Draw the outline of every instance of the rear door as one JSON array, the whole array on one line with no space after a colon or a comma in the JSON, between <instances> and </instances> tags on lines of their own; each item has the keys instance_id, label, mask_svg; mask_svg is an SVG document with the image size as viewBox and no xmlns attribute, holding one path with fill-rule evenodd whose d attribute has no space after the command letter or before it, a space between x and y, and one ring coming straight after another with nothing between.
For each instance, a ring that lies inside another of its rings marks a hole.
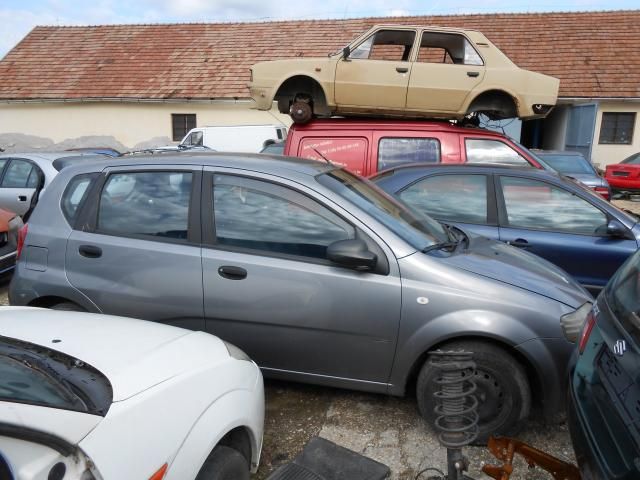
<instances>
[{"instance_id":1,"label":"rear door","mask_svg":"<svg viewBox=\"0 0 640 480\"><path fill-rule=\"evenodd\" d=\"M206 327L208 331L240 347L270 375L319 383L344 384L377 391L385 391L395 350L401 304L399 275L394 257L388 249L376 246L381 265L388 262L389 272L364 272L336 266L326 259L326 247L334 241L362 235L373 242L356 224L308 190L299 185L266 176L249 176L241 171L213 170L206 175L203 190L203 233L206 246L203 250L203 272Z\"/></svg>"},{"instance_id":2,"label":"rear door","mask_svg":"<svg viewBox=\"0 0 640 480\"><path fill-rule=\"evenodd\" d=\"M500 211L500 240L540 256L564 269L592 292L596 292L606 285L607 281L620 266L637 248L636 240L610 237L605 233L609 219L607 214L583 197L555 185L535 179L506 175L500 175L497 184L497 194Z\"/></svg>"},{"instance_id":3,"label":"rear door","mask_svg":"<svg viewBox=\"0 0 640 480\"><path fill-rule=\"evenodd\" d=\"M82 208L78 222L82 229L74 229L68 240L65 265L69 282L90 299L105 313L158 321L186 328L204 329L202 298L202 272L200 255L199 204L201 181L201 169L187 166L145 167L141 169L126 167L108 169Z\"/></svg>"},{"instance_id":4,"label":"rear door","mask_svg":"<svg viewBox=\"0 0 640 480\"><path fill-rule=\"evenodd\" d=\"M2 178L0 181L0 207L12 211L21 216L25 216L30 210L32 206L32 199L43 179L43 174L39 167L29 160L20 158L14 158L7 161L6 159L0 159L0 168L4 167Z\"/></svg>"}]
</instances>

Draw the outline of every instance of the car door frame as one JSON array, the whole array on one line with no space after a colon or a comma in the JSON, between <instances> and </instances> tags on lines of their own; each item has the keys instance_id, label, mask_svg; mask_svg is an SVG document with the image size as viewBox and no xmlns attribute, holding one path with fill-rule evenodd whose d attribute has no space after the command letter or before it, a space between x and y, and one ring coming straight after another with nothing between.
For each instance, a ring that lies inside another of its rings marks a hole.
<instances>
[{"instance_id":1,"label":"car door frame","mask_svg":"<svg viewBox=\"0 0 640 480\"><path fill-rule=\"evenodd\" d=\"M0 191L17 190L27 190L32 191L26 194L27 199L25 201L26 210L22 213L15 211L16 209L9 207L10 206L3 207L20 215L24 220L26 222L37 202L39 194L45 186L46 180L44 171L37 163L31 159L19 156L6 156L7 161L0 172ZM3 181L10 166L15 161L20 161L28 163L35 170L38 177L38 182L37 186L33 188L21 187L6 187L2 186Z\"/></svg>"},{"instance_id":2,"label":"car door frame","mask_svg":"<svg viewBox=\"0 0 640 480\"><path fill-rule=\"evenodd\" d=\"M398 297L397 306L397 318L388 322L395 322L395 326L386 371L384 382L353 378L301 372L293 370L284 370L261 367L269 377L319 384L383 393L388 391L393 366L397 357L397 346L402 300L402 287L400 269L392 247L362 221L338 203L309 187L294 180L260 172L250 172L228 167L209 166L203 171L202 194L202 211L203 282L206 274L204 270L205 258L204 250L211 250L278 259L290 260L325 267L343 268L358 275L357 270L339 266L328 260L271 252L261 252L237 247L216 245L215 241L213 196L214 178L216 174L247 178L258 181L269 183L292 190L319 204L353 227L356 232L356 237L364 240L368 247L384 260L379 271L362 273L373 274L395 279ZM205 297L205 322L208 317ZM206 298L206 283L204 287Z\"/></svg>"}]
</instances>

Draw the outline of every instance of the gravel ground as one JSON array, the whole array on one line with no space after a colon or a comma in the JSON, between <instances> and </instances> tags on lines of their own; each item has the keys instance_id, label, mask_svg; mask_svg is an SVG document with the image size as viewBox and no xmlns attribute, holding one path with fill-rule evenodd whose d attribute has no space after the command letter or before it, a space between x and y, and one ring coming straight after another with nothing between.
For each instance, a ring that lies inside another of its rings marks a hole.
<instances>
[{"instance_id":1,"label":"gravel ground","mask_svg":"<svg viewBox=\"0 0 640 480\"><path fill-rule=\"evenodd\" d=\"M400 398L292 383L266 380L266 411L264 443L260 467L255 479L263 480L277 467L291 460L313 436L318 435L388 465L392 471L392 479L425 479L434 472L426 472L418 477L418 473L428 466L446 470L446 450L441 447L434 432L426 426L418 414L414 397ZM550 423L534 412L519 435L519 439L562 459L575 462L567 426L560 414ZM483 463L498 463L485 448L467 447L464 451L471 461L470 477L487 478L480 470ZM529 469L521 459L516 464L511 480L551 479L551 475L539 469ZM618 206L640 214L640 202L613 201ZM0 304L8 305L7 290L9 281L0 278Z\"/></svg>"}]
</instances>

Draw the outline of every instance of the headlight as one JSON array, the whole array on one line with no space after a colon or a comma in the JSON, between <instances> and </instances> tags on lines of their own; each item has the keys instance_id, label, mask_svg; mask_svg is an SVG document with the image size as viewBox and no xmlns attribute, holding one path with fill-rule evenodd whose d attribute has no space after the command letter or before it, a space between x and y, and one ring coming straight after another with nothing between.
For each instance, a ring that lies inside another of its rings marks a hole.
<instances>
[{"instance_id":1,"label":"headlight","mask_svg":"<svg viewBox=\"0 0 640 480\"><path fill-rule=\"evenodd\" d=\"M592 304L587 302L574 311L561 317L560 322L563 332L567 340L573 343L575 343L580 335L584 324L588 315L592 308Z\"/></svg>"},{"instance_id":2,"label":"headlight","mask_svg":"<svg viewBox=\"0 0 640 480\"><path fill-rule=\"evenodd\" d=\"M228 351L229 355L233 358L237 360L247 361L251 361L250 357L244 352L233 344L226 342L223 341Z\"/></svg>"}]
</instances>

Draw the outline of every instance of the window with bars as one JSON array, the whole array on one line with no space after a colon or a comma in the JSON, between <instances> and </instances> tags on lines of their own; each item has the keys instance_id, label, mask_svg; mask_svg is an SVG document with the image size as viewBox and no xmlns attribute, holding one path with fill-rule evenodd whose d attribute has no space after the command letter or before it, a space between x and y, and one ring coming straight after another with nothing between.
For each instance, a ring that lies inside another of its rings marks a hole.
<instances>
[{"instance_id":1,"label":"window with bars","mask_svg":"<svg viewBox=\"0 0 640 480\"><path fill-rule=\"evenodd\" d=\"M603 112L599 140L599 144L631 144L633 139L633 133L635 122L636 112Z\"/></svg>"},{"instance_id":2,"label":"window with bars","mask_svg":"<svg viewBox=\"0 0 640 480\"><path fill-rule=\"evenodd\" d=\"M192 129L196 127L196 114L171 114L172 120L172 141L181 141L188 132Z\"/></svg>"}]
</instances>

